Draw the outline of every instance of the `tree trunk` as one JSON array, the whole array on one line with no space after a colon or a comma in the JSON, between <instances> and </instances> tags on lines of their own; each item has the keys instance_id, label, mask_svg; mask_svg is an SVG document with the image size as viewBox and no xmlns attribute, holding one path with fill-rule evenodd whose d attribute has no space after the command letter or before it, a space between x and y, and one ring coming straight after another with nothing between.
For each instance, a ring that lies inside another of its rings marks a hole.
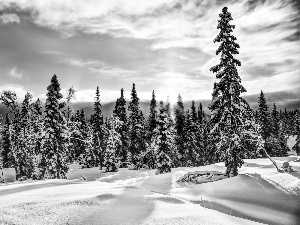
<instances>
[{"instance_id":1,"label":"tree trunk","mask_svg":"<svg viewBox=\"0 0 300 225\"><path fill-rule=\"evenodd\" d=\"M278 172L282 171L278 168L278 167L275 161L270 157L265 148L264 146L263 150L266 155L271 161L277 169Z\"/></svg>"}]
</instances>

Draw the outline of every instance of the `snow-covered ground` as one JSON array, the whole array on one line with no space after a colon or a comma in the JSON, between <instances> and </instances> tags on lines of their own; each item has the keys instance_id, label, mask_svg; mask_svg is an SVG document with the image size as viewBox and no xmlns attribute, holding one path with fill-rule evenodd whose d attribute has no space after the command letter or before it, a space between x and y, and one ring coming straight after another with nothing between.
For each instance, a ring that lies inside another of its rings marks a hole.
<instances>
[{"instance_id":1,"label":"snow-covered ground","mask_svg":"<svg viewBox=\"0 0 300 225\"><path fill-rule=\"evenodd\" d=\"M24 181L0 185L0 224L91 224L157 224L186 224L206 224L210 225L219 224L282 224L286 225L293 224L300 224L300 157L288 157L284 158L275 158L280 167L287 160L296 172L290 174L277 172L271 162L267 159L245 160L246 164L239 170L240 174L238 177L202 184L182 183L175 182L187 172L208 170L225 172L225 168L223 163L194 168L173 168L172 173L154 176L155 170L142 170L134 171L120 168L120 172L106 173L96 168L79 170L76 165L71 165L67 180ZM82 175L88 180L79 180Z\"/></svg>"}]
</instances>

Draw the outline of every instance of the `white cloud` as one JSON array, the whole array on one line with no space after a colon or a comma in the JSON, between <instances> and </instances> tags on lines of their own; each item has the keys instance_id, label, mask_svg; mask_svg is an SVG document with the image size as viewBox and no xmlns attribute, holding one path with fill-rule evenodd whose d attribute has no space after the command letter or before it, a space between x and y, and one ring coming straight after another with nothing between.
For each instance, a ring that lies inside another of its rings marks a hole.
<instances>
[{"instance_id":1,"label":"white cloud","mask_svg":"<svg viewBox=\"0 0 300 225\"><path fill-rule=\"evenodd\" d=\"M21 79L23 76L23 75L19 70L18 72L17 67L14 67L9 73L9 75L15 78Z\"/></svg>"},{"instance_id":2,"label":"white cloud","mask_svg":"<svg viewBox=\"0 0 300 225\"><path fill-rule=\"evenodd\" d=\"M219 56L215 56L215 52L220 44L212 42L218 33L217 24L222 7L226 4L233 17L232 24L236 25L234 33L240 46L240 54L235 57L241 60L242 66L238 68L243 83L250 93L257 93L262 89L268 91L276 91L278 87L278 81L280 81L280 89L288 89L297 76L299 61L298 57L300 52L300 41L286 41L285 39L299 30L296 25L299 15L297 9L285 0L268 0L263 3L258 2L255 10L247 11L247 1L227 1L222 4L215 0L192 0L188 1L172 0L89 0L85 1L63 0L42 1L38 0L1 0L0 9L13 2L21 9L32 9L35 23L41 26L61 31L65 37L76 35L76 30L90 34L106 34L118 38L126 38L147 40L148 48L154 52L174 48L197 48L212 57L206 63L200 64L193 63L194 59L180 54L180 60L192 62L186 68L186 73L198 73L202 81L193 80L182 72L182 68L176 67L177 61L170 63L167 58L158 58L157 61L162 60L164 67L160 69L160 74L154 73L156 83L159 83L158 90L163 95L172 92L172 96L181 92L194 98L196 92L209 98L213 85L215 75L208 69L219 62ZM125 69L118 65L112 66L97 60L66 59L66 62L73 66L84 68L90 72L108 77L127 76L137 80L137 72ZM253 69L260 67L276 67L276 71L271 74L260 74ZM153 78L147 78L141 77L144 83L151 83ZM291 61L290 65L279 65L284 61ZM16 69L11 75L18 77ZM165 81L167 88L162 85Z\"/></svg>"},{"instance_id":3,"label":"white cloud","mask_svg":"<svg viewBox=\"0 0 300 225\"><path fill-rule=\"evenodd\" d=\"M300 88L299 77L300 69L295 71L282 73L271 77L264 77L259 79L248 81L242 82L242 84L247 90L247 92L243 94L245 95L256 94L263 90L263 92L274 92L278 91L291 90L295 88Z\"/></svg>"},{"instance_id":4,"label":"white cloud","mask_svg":"<svg viewBox=\"0 0 300 225\"><path fill-rule=\"evenodd\" d=\"M20 22L20 18L15 14L3 14L5 15L1 15L0 18L4 24L11 23L17 23L19 24Z\"/></svg>"},{"instance_id":5,"label":"white cloud","mask_svg":"<svg viewBox=\"0 0 300 225\"><path fill-rule=\"evenodd\" d=\"M22 86L21 85L13 84L5 84L7 85L0 86L0 90L2 91L6 90L4 91L11 91L15 92L18 98L19 103L20 102L23 101L24 97L28 91Z\"/></svg>"}]
</instances>

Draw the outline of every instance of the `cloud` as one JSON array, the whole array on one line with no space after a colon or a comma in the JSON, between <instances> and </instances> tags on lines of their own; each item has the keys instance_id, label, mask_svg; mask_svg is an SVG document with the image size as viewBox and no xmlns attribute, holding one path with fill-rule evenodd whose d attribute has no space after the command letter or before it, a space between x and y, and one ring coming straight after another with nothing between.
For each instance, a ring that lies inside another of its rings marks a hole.
<instances>
[{"instance_id":1,"label":"cloud","mask_svg":"<svg viewBox=\"0 0 300 225\"><path fill-rule=\"evenodd\" d=\"M0 86L0 88L1 92L5 90L7 91L11 91L15 92L18 98L18 101L21 102L24 98L24 97L28 91L23 87L25 86L14 84L7 84Z\"/></svg>"},{"instance_id":2,"label":"cloud","mask_svg":"<svg viewBox=\"0 0 300 225\"><path fill-rule=\"evenodd\" d=\"M1 15L0 18L4 24L11 23L17 23L19 24L20 22L20 18L15 14L3 14L5 15Z\"/></svg>"},{"instance_id":3,"label":"cloud","mask_svg":"<svg viewBox=\"0 0 300 225\"><path fill-rule=\"evenodd\" d=\"M9 73L9 75L15 78L21 79L23 76L23 74L17 70L17 67L14 67Z\"/></svg>"},{"instance_id":4,"label":"cloud","mask_svg":"<svg viewBox=\"0 0 300 225\"><path fill-rule=\"evenodd\" d=\"M233 18L232 24L237 25L233 33L241 47L239 50L240 54L235 57L241 60L242 66L238 68L243 84L247 89L249 94L258 92L262 89L268 91L283 90L295 86L299 65L300 42L299 38L299 10L288 0L229 1L211 0L154 0L150 1L132 0L89 0L85 1L61 0L44 1L36 0L2 0L0 4L0 10L12 7L11 2L20 11L31 11L31 19L35 26L41 29L61 33L64 38L56 37L50 41L52 50L44 48L45 54L54 55L65 69L60 71L71 74L70 79L78 78L78 83L85 83L84 90L88 90L88 83L81 73L90 78L94 82L99 81L104 87L110 82L111 88L115 88L127 79L125 86L132 82L137 82L145 92L151 89L155 89L163 96L168 93L174 95L182 93L184 99L210 98L214 81L217 81L213 73L208 70L219 62L220 56L216 56L215 52L220 44L212 42L218 33L217 24L222 7L228 6ZM54 49L60 45L62 49ZM110 77L115 80L107 81ZM49 40L54 36L49 35ZM14 74L18 74L16 68Z\"/></svg>"},{"instance_id":5,"label":"cloud","mask_svg":"<svg viewBox=\"0 0 300 225\"><path fill-rule=\"evenodd\" d=\"M70 58L63 58L59 59L63 62L66 62L73 66L78 66L76 67L84 68L91 72L95 74L101 75L103 77L107 76L110 77L122 77L131 76L137 74L137 72L132 70L129 70L118 67L114 67L107 64L106 62L98 60L85 60Z\"/></svg>"}]
</instances>

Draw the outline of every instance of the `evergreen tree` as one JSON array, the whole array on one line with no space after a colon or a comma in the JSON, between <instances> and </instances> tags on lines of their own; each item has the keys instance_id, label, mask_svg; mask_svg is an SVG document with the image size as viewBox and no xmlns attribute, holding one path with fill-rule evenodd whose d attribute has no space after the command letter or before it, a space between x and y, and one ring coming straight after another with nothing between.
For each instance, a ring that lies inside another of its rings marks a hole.
<instances>
[{"instance_id":1,"label":"evergreen tree","mask_svg":"<svg viewBox=\"0 0 300 225\"><path fill-rule=\"evenodd\" d=\"M220 137L218 144L217 142L218 151L221 155L221 159L225 161L225 166L227 167L226 174L229 176L234 176L238 175L238 169L243 163L242 157L247 150L247 146L244 145L243 137L243 133L245 133L243 120L246 116L246 109L250 107L247 102L239 95L247 90L241 85L241 80L238 74L236 67L241 65L240 61L234 58L232 54L238 54L238 49L240 46L235 42L236 38L231 33L235 27L235 26L228 23L232 20L231 14L227 11L227 7L224 7L221 14L219 14L220 18L218 21L218 28L220 32L213 42L219 42L221 43L216 52L217 55L221 53L221 58L220 63L212 67L210 70L216 73L216 78L221 80L219 82L214 84L214 90L212 96L212 101L208 107L212 111L211 116L211 121L213 126L211 133L217 133Z\"/></svg>"},{"instance_id":2,"label":"evergreen tree","mask_svg":"<svg viewBox=\"0 0 300 225\"><path fill-rule=\"evenodd\" d=\"M278 111L277 110L276 104L274 103L272 111L272 133L276 136L278 136L280 131L280 116Z\"/></svg>"},{"instance_id":3,"label":"evergreen tree","mask_svg":"<svg viewBox=\"0 0 300 225\"><path fill-rule=\"evenodd\" d=\"M195 121L195 123L199 121L198 118L198 116L195 105L195 101L193 99L191 109L191 114L193 121L194 123Z\"/></svg>"},{"instance_id":4,"label":"evergreen tree","mask_svg":"<svg viewBox=\"0 0 300 225\"><path fill-rule=\"evenodd\" d=\"M122 87L121 92L121 96L117 100L114 112L113 112L115 117L118 117L121 122L122 122L120 126L118 126L117 131L120 135L121 140L122 144L120 145L118 145L118 150L117 148L116 155L119 157L121 157L121 162L126 162L127 158L128 148L128 133L127 120L126 105L126 101L124 97L124 91ZM121 166L126 166L126 164L121 164Z\"/></svg>"},{"instance_id":5,"label":"evergreen tree","mask_svg":"<svg viewBox=\"0 0 300 225\"><path fill-rule=\"evenodd\" d=\"M93 135L91 127L89 127L85 117L84 109L80 109L82 110L78 113L78 117L76 118L79 132L79 138L81 139L78 139L79 145L75 152L76 156L74 157L78 158L79 156L79 164L82 164L83 169L84 168L91 168L97 166L97 156L93 150Z\"/></svg>"},{"instance_id":6,"label":"evergreen tree","mask_svg":"<svg viewBox=\"0 0 300 225\"><path fill-rule=\"evenodd\" d=\"M296 142L294 146L293 145L292 150L296 152L299 157L300 153L300 109L296 109L295 116L295 126L294 133L293 133L296 137Z\"/></svg>"},{"instance_id":7,"label":"evergreen tree","mask_svg":"<svg viewBox=\"0 0 300 225\"><path fill-rule=\"evenodd\" d=\"M31 117L32 131L33 135L31 136L33 145L32 149L34 149L33 158L33 166L32 179L36 180L37 179L41 179L42 175L41 171L42 169L40 163L40 159L42 154L43 144L43 136L44 124L42 118L42 103L38 98L36 102L32 104L31 111L32 116Z\"/></svg>"},{"instance_id":8,"label":"evergreen tree","mask_svg":"<svg viewBox=\"0 0 300 225\"><path fill-rule=\"evenodd\" d=\"M193 166L191 167L196 166L198 159L199 161L199 156L201 145L201 138L200 127L194 119L195 119L192 111L191 114L188 109L185 114L184 134L185 134L184 144L185 148L185 156L184 154L185 162L185 166L188 167Z\"/></svg>"},{"instance_id":9,"label":"evergreen tree","mask_svg":"<svg viewBox=\"0 0 300 225\"><path fill-rule=\"evenodd\" d=\"M272 146L270 143L271 136L272 132L272 121L267 103L263 92L261 90L261 93L259 97L258 106L258 122L261 128L261 135L264 141L264 145L267 152L270 156L273 156L274 155L272 151Z\"/></svg>"},{"instance_id":10,"label":"evergreen tree","mask_svg":"<svg viewBox=\"0 0 300 225\"><path fill-rule=\"evenodd\" d=\"M13 152L11 140L11 123L9 115L10 114L6 114L4 126L2 130L2 149L1 154L3 166L3 168L14 168L15 166L15 158Z\"/></svg>"},{"instance_id":11,"label":"evergreen tree","mask_svg":"<svg viewBox=\"0 0 300 225\"><path fill-rule=\"evenodd\" d=\"M156 155L157 155L156 159L157 163L157 170L156 174L159 174L171 172L172 162L172 158L174 158L174 148L175 150L172 132L172 128L169 118L168 120L168 115L167 108L163 107L163 103L161 101L160 112L160 113L157 120L157 126L155 130L156 135L157 139L156 138L157 150Z\"/></svg>"},{"instance_id":12,"label":"evergreen tree","mask_svg":"<svg viewBox=\"0 0 300 225\"><path fill-rule=\"evenodd\" d=\"M156 102L154 89L152 93L152 98L150 104L150 110L147 123L147 136L146 151L143 155L143 164L148 166L147 167L147 168L152 169L156 167L155 162L156 158L155 154L156 150L155 137L154 129L155 131L157 124L157 119L158 113L156 109Z\"/></svg>"},{"instance_id":13,"label":"evergreen tree","mask_svg":"<svg viewBox=\"0 0 300 225\"><path fill-rule=\"evenodd\" d=\"M105 162L106 172L117 172L120 164L120 161L116 154L116 150L118 149L121 144L122 146L121 136L117 131L122 124L124 122L121 122L117 116L113 116L108 119L108 125L107 129L108 133L108 139L106 147L105 156Z\"/></svg>"},{"instance_id":14,"label":"evergreen tree","mask_svg":"<svg viewBox=\"0 0 300 225\"><path fill-rule=\"evenodd\" d=\"M33 161L35 156L34 145L34 137L32 128L32 124L31 120L32 114L31 110L32 106L31 102L33 97L30 93L26 93L25 97L22 103L22 106L20 114L20 132L18 138L18 147L15 152L17 168L16 166L17 173L17 177L19 178L23 178L21 177L26 176L27 178L31 178L34 169L33 166Z\"/></svg>"},{"instance_id":15,"label":"evergreen tree","mask_svg":"<svg viewBox=\"0 0 300 225\"><path fill-rule=\"evenodd\" d=\"M148 129L150 133L152 133L156 127L157 120L156 122L157 115L156 104L155 94L154 89L152 93L152 98L150 104L150 110L148 120Z\"/></svg>"},{"instance_id":16,"label":"evergreen tree","mask_svg":"<svg viewBox=\"0 0 300 225\"><path fill-rule=\"evenodd\" d=\"M201 102L198 108L198 113L197 111L198 119L199 123L202 124L205 116L202 106Z\"/></svg>"},{"instance_id":17,"label":"evergreen tree","mask_svg":"<svg viewBox=\"0 0 300 225\"><path fill-rule=\"evenodd\" d=\"M288 155L287 151L289 151L289 149L287 145L287 138L284 134L281 123L279 111L278 113L277 109L276 104L274 103L271 115L272 119L272 144L273 154L276 156L286 156Z\"/></svg>"},{"instance_id":18,"label":"evergreen tree","mask_svg":"<svg viewBox=\"0 0 300 225\"><path fill-rule=\"evenodd\" d=\"M185 122L184 107L181 96L179 93L177 100L177 104L175 108L175 130L176 132L175 141L178 151L178 157L177 164L175 161L175 165L178 166L183 166L185 159L184 157L185 153L184 139L185 137L184 130Z\"/></svg>"},{"instance_id":19,"label":"evergreen tree","mask_svg":"<svg viewBox=\"0 0 300 225\"><path fill-rule=\"evenodd\" d=\"M66 124L66 120L61 111L64 106L64 103L58 103L63 97L60 92L61 88L56 75L54 75L51 80L51 84L47 88L48 92L45 107L45 116L44 120L45 128L44 148L42 154L42 163L45 170L44 177L52 179L59 178L66 179L66 174L68 171L68 159L69 159L68 155L67 142L68 144L67 134L68 132Z\"/></svg>"},{"instance_id":20,"label":"evergreen tree","mask_svg":"<svg viewBox=\"0 0 300 225\"><path fill-rule=\"evenodd\" d=\"M102 170L103 160L103 155L105 147L105 143L103 131L103 117L101 108L102 108L100 97L100 93L99 88L97 85L96 91L96 95L94 99L94 113L92 116L91 121L93 128L93 133L94 139L93 137L94 152L97 156L97 160L96 161L98 165L99 163L100 169L101 170Z\"/></svg>"},{"instance_id":21,"label":"evergreen tree","mask_svg":"<svg viewBox=\"0 0 300 225\"><path fill-rule=\"evenodd\" d=\"M14 166L16 170L17 180L20 176L18 172L18 167L16 153L18 151L19 147L19 138L21 130L20 121L20 111L17 97L15 92L10 91L6 91L4 90L1 94L1 95L0 99L5 106L9 109L11 110L9 112L11 116L12 114L12 119L10 120L10 124L7 128L9 127L10 141L11 151L13 156L13 163L8 165L13 166ZM5 138L4 135L3 138Z\"/></svg>"},{"instance_id":22,"label":"evergreen tree","mask_svg":"<svg viewBox=\"0 0 300 225\"><path fill-rule=\"evenodd\" d=\"M139 99L136 92L135 85L134 83L133 86L131 94L131 101L129 104L128 111L130 112L129 117L128 125L129 131L129 140L128 157L128 161L130 164L130 169L139 169L142 165L142 157L141 153L146 150L145 131L145 122L141 111L139 107Z\"/></svg>"}]
</instances>

